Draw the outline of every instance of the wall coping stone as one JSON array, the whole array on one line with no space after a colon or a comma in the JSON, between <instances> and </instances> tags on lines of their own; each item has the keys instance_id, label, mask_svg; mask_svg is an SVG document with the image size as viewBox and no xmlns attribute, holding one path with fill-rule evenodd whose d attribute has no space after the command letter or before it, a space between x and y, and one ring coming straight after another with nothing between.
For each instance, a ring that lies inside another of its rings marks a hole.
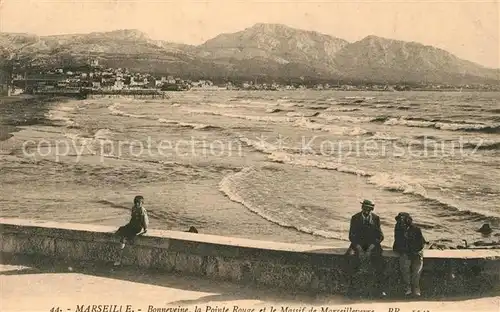
<instances>
[{"instance_id":1,"label":"wall coping stone","mask_svg":"<svg viewBox=\"0 0 500 312\"><path fill-rule=\"evenodd\" d=\"M214 235L165 230L150 229L147 234L138 239L138 245L148 245L146 242L151 239L159 241L166 240L164 241L173 240L216 245L231 246L239 248L260 249L283 252L298 253L332 255L344 255L348 248L339 248L322 245L300 244L266 241ZM74 231L108 234L111 242L113 234L118 227L87 224L54 222L52 221L5 218L0 218L0 234L3 232L19 232L11 229L18 227L29 227L42 229L50 231L50 229L61 229L69 232ZM471 259L500 260L500 250L490 249L463 249L459 250L425 250L425 259ZM384 257L397 257L397 254L391 250L384 250Z\"/></svg>"}]
</instances>

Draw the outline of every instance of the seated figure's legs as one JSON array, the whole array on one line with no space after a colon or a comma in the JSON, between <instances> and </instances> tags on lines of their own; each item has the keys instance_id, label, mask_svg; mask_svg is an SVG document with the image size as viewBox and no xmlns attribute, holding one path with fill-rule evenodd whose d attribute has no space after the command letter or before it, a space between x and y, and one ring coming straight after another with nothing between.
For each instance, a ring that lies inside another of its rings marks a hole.
<instances>
[{"instance_id":1,"label":"seated figure's legs","mask_svg":"<svg viewBox=\"0 0 500 312\"><path fill-rule=\"evenodd\" d=\"M423 268L423 256L419 255L416 255L411 261L411 282L413 289L413 294L417 296L421 296L420 287L420 279Z\"/></svg>"},{"instance_id":2,"label":"seated figure's legs","mask_svg":"<svg viewBox=\"0 0 500 312\"><path fill-rule=\"evenodd\" d=\"M411 289L411 277L410 279L411 273L411 260L409 259L407 254L401 254L399 258L399 262L400 272L404 283L405 291L405 295L410 295L412 290Z\"/></svg>"},{"instance_id":3,"label":"seated figure's legs","mask_svg":"<svg viewBox=\"0 0 500 312\"><path fill-rule=\"evenodd\" d=\"M382 254L382 249L379 245L371 253L370 258L371 266L373 270L375 275L374 286L376 292L385 295L383 284L385 280L385 261Z\"/></svg>"}]
</instances>

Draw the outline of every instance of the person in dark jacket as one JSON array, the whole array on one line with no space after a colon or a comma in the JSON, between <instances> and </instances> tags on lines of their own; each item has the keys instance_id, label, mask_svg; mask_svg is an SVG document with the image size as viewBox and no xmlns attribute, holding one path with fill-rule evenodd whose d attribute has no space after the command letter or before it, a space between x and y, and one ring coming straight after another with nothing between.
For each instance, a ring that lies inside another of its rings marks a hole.
<instances>
[{"instance_id":1,"label":"person in dark jacket","mask_svg":"<svg viewBox=\"0 0 500 312\"><path fill-rule=\"evenodd\" d=\"M367 260L375 270L376 276L376 281L375 281L377 290L382 297L386 295L382 288L382 283L384 279L384 263L382 253L381 242L385 239L381 229L380 218L375 214L373 212L375 205L369 200L364 200L361 204L361 209L362 211L352 216L350 223L349 238L351 244L349 249L353 254L357 256L359 263L365 263Z\"/></svg>"},{"instance_id":2,"label":"person in dark jacket","mask_svg":"<svg viewBox=\"0 0 500 312\"><path fill-rule=\"evenodd\" d=\"M420 278L423 267L423 250L425 245L425 241L421 229L413 224L413 220L410 214L402 212L395 217L396 221L394 236L395 240L393 246L393 250L399 254L400 269L405 285L405 295L421 296L420 285Z\"/></svg>"},{"instance_id":3,"label":"person in dark jacket","mask_svg":"<svg viewBox=\"0 0 500 312\"><path fill-rule=\"evenodd\" d=\"M146 210L143 206L144 200L143 196L138 195L134 199L134 205L131 210L131 218L128 224L122 226L117 230L115 234L119 236L121 245L120 248L120 254L119 259L113 264L116 266L120 265L123 252L126 242L133 242L134 238L138 235L142 235L146 233L149 223L148 215Z\"/></svg>"}]
</instances>

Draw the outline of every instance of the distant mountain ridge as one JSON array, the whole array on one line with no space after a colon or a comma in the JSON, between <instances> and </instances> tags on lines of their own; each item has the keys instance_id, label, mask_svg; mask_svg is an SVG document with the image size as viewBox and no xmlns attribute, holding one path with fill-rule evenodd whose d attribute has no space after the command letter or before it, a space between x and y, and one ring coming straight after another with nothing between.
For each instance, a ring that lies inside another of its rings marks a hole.
<instances>
[{"instance_id":1,"label":"distant mountain ridge","mask_svg":"<svg viewBox=\"0 0 500 312\"><path fill-rule=\"evenodd\" d=\"M15 53L30 57L36 57L39 63L47 65L56 65L64 59L74 62L84 62L90 58L99 58L104 65L180 75L190 75L210 77L265 77L281 79L304 77L374 82L382 83L417 82L461 84L478 83L498 83L500 70L487 68L469 61L463 60L444 50L414 42L408 42L372 36L368 36L353 43L328 35L316 32L297 29L280 24L268 24L258 23L241 31L233 33L221 34L197 46L153 40L141 31L129 29L83 34L40 36L28 34L0 33L0 56Z\"/></svg>"},{"instance_id":2,"label":"distant mountain ridge","mask_svg":"<svg viewBox=\"0 0 500 312\"><path fill-rule=\"evenodd\" d=\"M408 42L372 36L367 36L361 40L348 45L336 54L335 63L338 70L343 73L344 78L349 77L365 80L375 77L383 80L396 81L413 81L446 82L450 80L458 81L462 79L474 81L487 80L499 80L499 70L490 69L469 61L463 60L444 50L414 42Z\"/></svg>"},{"instance_id":3,"label":"distant mountain ridge","mask_svg":"<svg viewBox=\"0 0 500 312\"><path fill-rule=\"evenodd\" d=\"M314 67L324 68L325 67L333 69L334 54L349 43L345 40L311 31L305 31L292 28L278 24L257 24L240 32L228 34L222 34L214 38L207 41L198 47L199 56L214 59L251 59L255 57L267 58L282 64L287 64L293 62L301 62L308 63Z\"/></svg>"}]
</instances>

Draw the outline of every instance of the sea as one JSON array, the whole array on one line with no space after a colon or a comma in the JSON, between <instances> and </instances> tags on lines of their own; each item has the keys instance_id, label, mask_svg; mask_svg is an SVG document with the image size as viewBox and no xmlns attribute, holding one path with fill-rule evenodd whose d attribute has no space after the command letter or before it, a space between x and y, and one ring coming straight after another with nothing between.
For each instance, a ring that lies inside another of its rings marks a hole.
<instances>
[{"instance_id":1,"label":"sea","mask_svg":"<svg viewBox=\"0 0 500 312\"><path fill-rule=\"evenodd\" d=\"M383 246L392 247L395 217L400 212L408 212L422 229L426 240L454 245L482 239L477 230L486 222L497 232L500 228L500 92L348 92L305 90L301 91L204 91L172 92L165 98L104 97L81 100L63 100L43 105L20 103L0 103L2 138L0 146L1 217L120 226L128 221L134 195L143 195L150 216L151 228L184 231L193 225L201 233L274 241L347 247L350 216L360 211L360 202L367 199L375 203L374 213L380 216L385 237Z\"/></svg>"}]
</instances>

